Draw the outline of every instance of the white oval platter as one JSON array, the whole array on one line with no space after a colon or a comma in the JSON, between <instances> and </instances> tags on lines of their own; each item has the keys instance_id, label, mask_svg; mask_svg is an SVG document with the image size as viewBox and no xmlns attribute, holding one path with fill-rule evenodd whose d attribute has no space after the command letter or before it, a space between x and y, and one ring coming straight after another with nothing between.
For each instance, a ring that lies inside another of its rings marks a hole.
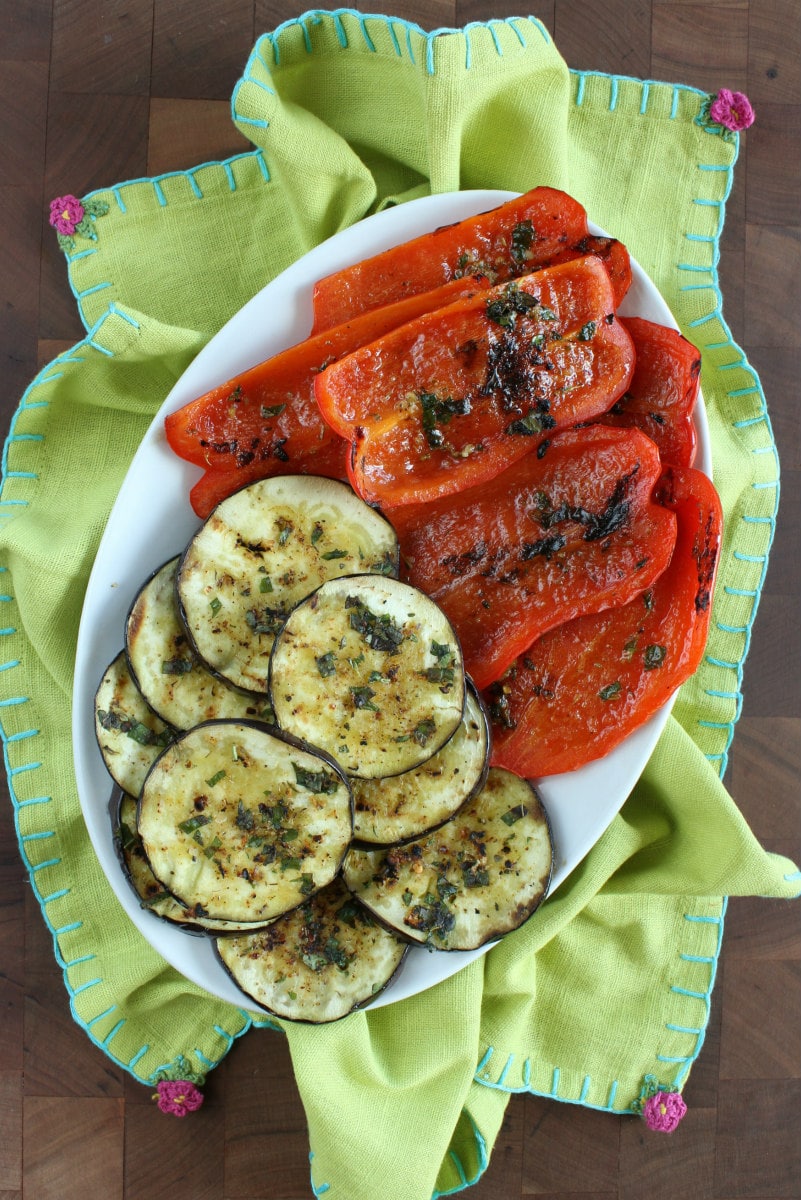
<instances>
[{"instance_id":1,"label":"white oval platter","mask_svg":"<svg viewBox=\"0 0 801 1200\"><path fill-rule=\"evenodd\" d=\"M73 712L74 765L83 815L96 855L122 907L147 940L176 970L211 994L240 1008L255 1009L254 1002L241 992L218 961L211 941L171 927L140 906L122 872L113 843L109 807L112 785L99 753L94 732L94 694L105 668L122 647L124 620L137 588L154 569L181 550L200 524L189 504L188 493L201 471L173 455L162 432L164 416L247 368L308 336L312 321L312 287L316 280L342 267L435 228L497 206L515 195L511 192L478 190L424 197L365 218L313 249L260 291L220 331L197 356L167 396L136 453L110 515L88 583L77 642ZM556 854L551 893L563 882L605 831L634 787L668 718L672 701L607 756L573 773L536 780L551 822ZM396 982L375 1000L374 1007L396 1002L444 980L490 948L469 952L433 952L413 947ZM619 312L677 327L670 310L644 271L633 261L633 283ZM696 411L698 442L696 465L711 475L710 437L700 396Z\"/></svg>"}]
</instances>

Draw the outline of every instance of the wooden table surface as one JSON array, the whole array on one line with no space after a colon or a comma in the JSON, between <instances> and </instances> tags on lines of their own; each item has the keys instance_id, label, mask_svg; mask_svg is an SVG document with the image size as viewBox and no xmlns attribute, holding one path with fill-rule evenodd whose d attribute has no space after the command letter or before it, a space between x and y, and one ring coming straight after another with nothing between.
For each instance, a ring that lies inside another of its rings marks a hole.
<instances>
[{"instance_id":1,"label":"wooden table surface","mask_svg":"<svg viewBox=\"0 0 801 1200\"><path fill-rule=\"evenodd\" d=\"M799 480L801 468L799 182L801 151L801 25L797 0L535 0L534 8L570 66L680 82L713 92L723 85L750 95L758 121L744 139L723 237L720 267L725 317L763 380L783 465L783 497L775 544L745 674L745 701L726 776L730 789L764 846L799 857L799 744L801 740ZM2 0L0 22L0 194L5 232L2 259L2 426L5 431L22 392L38 368L83 336L62 259L46 220L49 198L227 156L247 147L229 119L229 97L257 35L304 9L276 0ZM290 1200L311 1195L305 1122L283 1038L268 1034L245 1038L209 1078L203 1112L183 1123L158 1114L145 1088L111 1063L73 1022L52 947L17 854L10 803L4 794L0 808L0 1200L161 1200ZM533 1195L550 1200L664 1200L777 1200L801 1197L801 939L798 905L752 899L731 901L707 1041L684 1092L691 1112L671 1139L648 1134L640 1123L530 1096L513 1096L489 1169L469 1194L475 1200L510 1200ZM511 0L408 0L364 9L412 19L430 29L518 13Z\"/></svg>"}]
</instances>

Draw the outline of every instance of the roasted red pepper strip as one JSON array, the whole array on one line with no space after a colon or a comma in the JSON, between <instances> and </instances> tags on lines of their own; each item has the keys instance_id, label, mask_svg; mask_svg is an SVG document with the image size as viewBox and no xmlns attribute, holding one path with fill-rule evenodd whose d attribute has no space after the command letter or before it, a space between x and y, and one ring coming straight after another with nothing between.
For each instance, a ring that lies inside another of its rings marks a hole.
<instances>
[{"instance_id":1,"label":"roasted red pepper strip","mask_svg":"<svg viewBox=\"0 0 801 1200\"><path fill-rule=\"evenodd\" d=\"M301 470L312 471L307 459L316 452L329 454L340 441L322 419L314 398L314 378L323 365L377 338L402 323L458 298L488 288L485 280L467 279L358 317L348 323L297 344L246 371L165 417L165 430L168 443L177 455L197 465L230 472L260 464L261 474L250 475L250 479Z\"/></svg>"},{"instance_id":2,"label":"roasted red pepper strip","mask_svg":"<svg viewBox=\"0 0 801 1200\"><path fill-rule=\"evenodd\" d=\"M314 333L350 319L353 315L438 286L462 275L481 274L494 283L502 282L570 257L596 252L606 262L614 282L616 307L631 283L630 261L626 247L612 239L597 238L589 234L586 211L577 201L560 190L540 186L489 211L440 228L325 277L314 286Z\"/></svg>"},{"instance_id":3,"label":"roasted red pepper strip","mask_svg":"<svg viewBox=\"0 0 801 1200\"><path fill-rule=\"evenodd\" d=\"M698 470L668 469L656 493L678 519L677 541L668 569L642 594L624 606L572 620L539 638L485 694L493 721L493 762L530 778L575 770L609 752L658 710L698 666L706 641L722 524L721 504L710 480Z\"/></svg>"},{"instance_id":4,"label":"roasted red pepper strip","mask_svg":"<svg viewBox=\"0 0 801 1200\"><path fill-rule=\"evenodd\" d=\"M391 516L400 538L405 577L438 602L452 621L462 643L466 669L481 689L499 678L519 654L548 629L583 614L623 604L650 586L668 563L675 539L676 516L651 498L662 467L654 443L640 432L596 426L555 436L543 458L527 455L488 483L441 501L396 509Z\"/></svg>"},{"instance_id":5,"label":"roasted red pepper strip","mask_svg":"<svg viewBox=\"0 0 801 1200\"><path fill-rule=\"evenodd\" d=\"M488 480L559 430L603 415L628 387L635 364L631 338L614 315L609 277L597 259L588 256L535 273L421 317L338 361L318 375L315 388L320 410L335 432L354 442L348 477L361 497L387 508L435 499Z\"/></svg>"},{"instance_id":6,"label":"roasted red pepper strip","mask_svg":"<svg viewBox=\"0 0 801 1200\"><path fill-rule=\"evenodd\" d=\"M196 515L205 520L217 504L245 485L265 477L267 473L262 462L255 462L246 467L230 470L208 469L192 487L189 494L190 504ZM320 451L309 455L296 455L291 464L280 464L284 470L273 470L271 474L309 474L347 481L346 444L337 438L332 440Z\"/></svg>"},{"instance_id":7,"label":"roasted red pepper strip","mask_svg":"<svg viewBox=\"0 0 801 1200\"><path fill-rule=\"evenodd\" d=\"M623 427L637 427L650 436L658 446L663 464L688 468L693 462L697 442L693 413L698 394L701 363L700 352L676 330L635 316L620 320L632 337L636 353L636 364L633 378L627 390L604 418L604 422Z\"/></svg>"}]
</instances>

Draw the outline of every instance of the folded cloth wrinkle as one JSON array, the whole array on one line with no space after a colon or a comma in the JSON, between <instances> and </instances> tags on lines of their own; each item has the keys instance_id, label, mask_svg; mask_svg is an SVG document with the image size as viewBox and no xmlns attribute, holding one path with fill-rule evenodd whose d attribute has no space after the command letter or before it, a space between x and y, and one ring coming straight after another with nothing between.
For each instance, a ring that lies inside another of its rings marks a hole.
<instances>
[{"instance_id":1,"label":"folded cloth wrinkle","mask_svg":"<svg viewBox=\"0 0 801 1200\"><path fill-rule=\"evenodd\" d=\"M475 1183L486 1167L510 1093L525 1091L614 1113L636 1111L648 1076L680 1089L703 1045L728 895L798 896L797 865L761 847L721 783L739 710L741 679L775 520L777 461L759 380L725 326L717 277L718 243L738 147L695 120L708 98L694 89L570 70L538 21L522 18L431 35L409 23L340 10L305 15L258 40L232 98L233 119L254 148L225 162L99 189L93 241L77 239L66 264L87 337L37 375L22 399L8 439L0 500L3 613L0 716L22 854L55 945L75 1019L104 1053L145 1083L186 1063L205 1073L258 1026L285 1028L309 1125L312 1188L334 1200L428 1200ZM320 1028L296 1026L220 1002L167 967L118 907L83 825L72 766L69 704L77 630L87 579L104 525L137 446L174 381L214 333L261 287L311 247L371 212L433 191L486 187L523 191L539 183L564 188L585 204L591 219L627 244L663 293L684 332L699 346L715 476L727 518L708 652L697 676L684 686L657 749L625 806L579 866L527 924L450 979L409 999ZM709 289L687 288L702 275Z\"/></svg>"}]
</instances>

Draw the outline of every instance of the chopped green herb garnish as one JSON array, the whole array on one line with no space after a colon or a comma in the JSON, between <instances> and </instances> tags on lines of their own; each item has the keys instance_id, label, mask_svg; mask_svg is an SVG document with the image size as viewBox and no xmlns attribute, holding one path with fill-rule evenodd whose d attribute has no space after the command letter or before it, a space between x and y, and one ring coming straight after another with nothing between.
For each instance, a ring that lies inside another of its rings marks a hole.
<instances>
[{"instance_id":1,"label":"chopped green herb garnish","mask_svg":"<svg viewBox=\"0 0 801 1200\"><path fill-rule=\"evenodd\" d=\"M526 261L534 238L534 230L532 221L527 219L516 224L512 231L511 238L511 256L516 263L520 264Z\"/></svg>"},{"instance_id":2,"label":"chopped green herb garnish","mask_svg":"<svg viewBox=\"0 0 801 1200\"><path fill-rule=\"evenodd\" d=\"M511 328L515 324L517 316L527 314L540 305L537 297L526 291L520 289L516 284L512 283L505 288L503 294L487 303L486 312L488 319L505 328ZM541 309L539 315L545 314L549 310Z\"/></svg>"},{"instance_id":3,"label":"chopped green herb garnish","mask_svg":"<svg viewBox=\"0 0 801 1200\"><path fill-rule=\"evenodd\" d=\"M396 569L396 565L393 556L388 551L380 561L368 565L366 569L370 573L374 573L389 576L394 576Z\"/></svg>"},{"instance_id":4,"label":"chopped green herb garnish","mask_svg":"<svg viewBox=\"0 0 801 1200\"><path fill-rule=\"evenodd\" d=\"M335 774L324 770L316 771L308 770L293 762L293 767L297 784L307 790L315 794L323 794L330 795L337 791L340 785L340 780Z\"/></svg>"},{"instance_id":5,"label":"chopped green herb garnish","mask_svg":"<svg viewBox=\"0 0 801 1200\"><path fill-rule=\"evenodd\" d=\"M662 665L666 656L666 647L662 645L652 644L646 647L644 654L644 667L648 670L654 669Z\"/></svg>"},{"instance_id":6,"label":"chopped green herb garnish","mask_svg":"<svg viewBox=\"0 0 801 1200\"><path fill-rule=\"evenodd\" d=\"M333 651L329 651L315 658L315 663L319 673L322 678L326 678L336 674L336 660Z\"/></svg>"},{"instance_id":7,"label":"chopped green herb garnish","mask_svg":"<svg viewBox=\"0 0 801 1200\"><path fill-rule=\"evenodd\" d=\"M249 810L245 808L241 800L238 803L237 814L235 821L236 827L246 832L251 832L255 826L255 818L253 813Z\"/></svg>"},{"instance_id":8,"label":"chopped green herb garnish","mask_svg":"<svg viewBox=\"0 0 801 1200\"><path fill-rule=\"evenodd\" d=\"M266 406L262 405L260 409L260 414L262 418L269 418L279 416L286 408L285 402L271 406Z\"/></svg>"},{"instance_id":9,"label":"chopped green herb garnish","mask_svg":"<svg viewBox=\"0 0 801 1200\"><path fill-rule=\"evenodd\" d=\"M320 555L320 558L325 561L329 561L341 559L348 557L348 552L340 549L334 549Z\"/></svg>"},{"instance_id":10,"label":"chopped green herb garnish","mask_svg":"<svg viewBox=\"0 0 801 1200\"><path fill-rule=\"evenodd\" d=\"M125 851L130 851L136 849L140 844L140 840L137 833L125 822L120 822L117 832L117 834L121 848Z\"/></svg>"},{"instance_id":11,"label":"chopped green herb garnish","mask_svg":"<svg viewBox=\"0 0 801 1200\"><path fill-rule=\"evenodd\" d=\"M286 609L282 606L271 608L266 606L262 609L249 609L245 614L245 620L248 627L254 634L266 634L275 635L279 632L285 621L288 614Z\"/></svg>"},{"instance_id":12,"label":"chopped green herb garnish","mask_svg":"<svg viewBox=\"0 0 801 1200\"><path fill-rule=\"evenodd\" d=\"M194 833L203 826L209 823L211 818L203 814L197 814L179 823L177 828L185 833Z\"/></svg>"},{"instance_id":13,"label":"chopped green herb garnish","mask_svg":"<svg viewBox=\"0 0 801 1200\"><path fill-rule=\"evenodd\" d=\"M621 685L619 681L616 681L601 688L598 693L599 698L605 701L616 698L620 695L621 689Z\"/></svg>"},{"instance_id":14,"label":"chopped green herb garnish","mask_svg":"<svg viewBox=\"0 0 801 1200\"><path fill-rule=\"evenodd\" d=\"M284 517L278 517L276 522L279 531L278 536L278 544L281 546L285 545L294 530L293 522Z\"/></svg>"},{"instance_id":15,"label":"chopped green herb garnish","mask_svg":"<svg viewBox=\"0 0 801 1200\"><path fill-rule=\"evenodd\" d=\"M219 782L226 777L226 771L222 768L210 778L206 780L206 784L211 787L215 786Z\"/></svg>"},{"instance_id":16,"label":"chopped green herb garnish","mask_svg":"<svg viewBox=\"0 0 801 1200\"><path fill-rule=\"evenodd\" d=\"M505 433L512 435L531 436L538 434L549 428L553 428L555 420L547 414L542 414L532 410L525 416L510 423L505 429Z\"/></svg>"},{"instance_id":17,"label":"chopped green herb garnish","mask_svg":"<svg viewBox=\"0 0 801 1200\"><path fill-rule=\"evenodd\" d=\"M449 397L441 398L434 393L420 392L417 397L422 409L422 425L428 444L433 448L441 447L444 442L444 437L438 426L448 424L454 416L465 415L471 411L471 403L468 397L456 400Z\"/></svg>"},{"instance_id":18,"label":"chopped green herb garnish","mask_svg":"<svg viewBox=\"0 0 801 1200\"><path fill-rule=\"evenodd\" d=\"M219 612L222 607L222 604L218 597L215 596L211 599L210 604L210 608L213 615L215 615Z\"/></svg>"},{"instance_id":19,"label":"chopped green herb garnish","mask_svg":"<svg viewBox=\"0 0 801 1200\"><path fill-rule=\"evenodd\" d=\"M487 886L489 883L489 873L487 869L470 863L466 863L461 866L464 886L467 888L473 888Z\"/></svg>"},{"instance_id":20,"label":"chopped green herb garnish","mask_svg":"<svg viewBox=\"0 0 801 1200\"><path fill-rule=\"evenodd\" d=\"M453 883L443 875L438 877L436 884L437 894L441 900L446 900L458 892L458 886Z\"/></svg>"},{"instance_id":21,"label":"chopped green herb garnish","mask_svg":"<svg viewBox=\"0 0 801 1200\"><path fill-rule=\"evenodd\" d=\"M403 629L392 618L389 614L376 615L357 596L347 596L345 602L345 607L350 610L350 627L362 636L369 648L386 653L396 653L404 638Z\"/></svg>"},{"instance_id":22,"label":"chopped green herb garnish","mask_svg":"<svg viewBox=\"0 0 801 1200\"><path fill-rule=\"evenodd\" d=\"M584 342L591 340L595 334L597 326L595 321L589 321L580 329L577 335L577 340Z\"/></svg>"},{"instance_id":23,"label":"chopped green herb garnish","mask_svg":"<svg viewBox=\"0 0 801 1200\"><path fill-rule=\"evenodd\" d=\"M191 672L195 661L191 658L177 657L172 659L163 661L161 667L161 673L169 675L183 675Z\"/></svg>"},{"instance_id":24,"label":"chopped green herb garnish","mask_svg":"<svg viewBox=\"0 0 801 1200\"><path fill-rule=\"evenodd\" d=\"M112 710L105 711L97 709L97 718L102 728L123 733L141 745L152 746L166 746L171 742L173 736L170 731L166 729L159 733L147 726L142 722L124 716Z\"/></svg>"},{"instance_id":25,"label":"chopped green herb garnish","mask_svg":"<svg viewBox=\"0 0 801 1200\"><path fill-rule=\"evenodd\" d=\"M403 922L410 927L440 940L455 926L455 916L443 902L439 901L431 905L419 904L413 906L407 913Z\"/></svg>"},{"instance_id":26,"label":"chopped green herb garnish","mask_svg":"<svg viewBox=\"0 0 801 1200\"><path fill-rule=\"evenodd\" d=\"M428 682L441 684L447 686L452 686L455 681L455 671L453 667L434 666L425 669L424 675Z\"/></svg>"},{"instance_id":27,"label":"chopped green herb garnish","mask_svg":"<svg viewBox=\"0 0 801 1200\"><path fill-rule=\"evenodd\" d=\"M449 644L440 644L433 639L430 648L430 652L437 660L439 665L449 665L454 661L455 653Z\"/></svg>"},{"instance_id":28,"label":"chopped green herb garnish","mask_svg":"<svg viewBox=\"0 0 801 1200\"><path fill-rule=\"evenodd\" d=\"M263 594L273 592L273 585L269 576L265 575L259 580L259 592Z\"/></svg>"},{"instance_id":29,"label":"chopped green herb garnish","mask_svg":"<svg viewBox=\"0 0 801 1200\"><path fill-rule=\"evenodd\" d=\"M349 689L354 702L354 706L358 709L364 709L376 712L380 711L377 705L372 703L372 699L376 694L374 690L368 686L357 686Z\"/></svg>"},{"instance_id":30,"label":"chopped green herb garnish","mask_svg":"<svg viewBox=\"0 0 801 1200\"><path fill-rule=\"evenodd\" d=\"M436 724L432 718L425 718L416 725L411 734L412 739L421 747L425 747L436 729Z\"/></svg>"},{"instance_id":31,"label":"chopped green herb garnish","mask_svg":"<svg viewBox=\"0 0 801 1200\"><path fill-rule=\"evenodd\" d=\"M523 803L512 808L502 815L501 819L506 825L511 826L528 814L528 809Z\"/></svg>"}]
</instances>

